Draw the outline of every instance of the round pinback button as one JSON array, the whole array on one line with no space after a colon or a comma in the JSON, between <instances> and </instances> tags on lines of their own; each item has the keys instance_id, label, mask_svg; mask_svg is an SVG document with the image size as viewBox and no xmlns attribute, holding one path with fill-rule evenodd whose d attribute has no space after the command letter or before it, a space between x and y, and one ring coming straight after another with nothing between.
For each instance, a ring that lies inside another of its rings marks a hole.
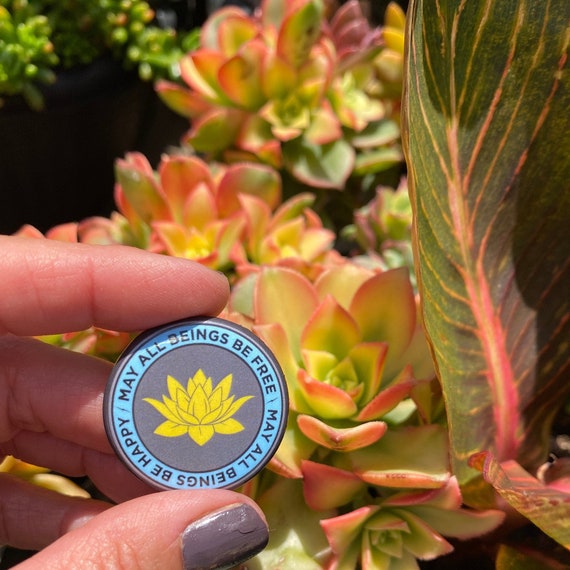
<instances>
[{"instance_id":1,"label":"round pinback button","mask_svg":"<svg viewBox=\"0 0 570 570\"><path fill-rule=\"evenodd\" d=\"M161 326L144 332L127 347L114 366L107 385L103 404L105 428L112 445L120 458L140 479L159 489L237 488L258 473L270 460L282 440L287 422L288 408L287 389L282 370L270 350L258 337L242 326L219 318L190 318Z\"/></svg>"}]
</instances>

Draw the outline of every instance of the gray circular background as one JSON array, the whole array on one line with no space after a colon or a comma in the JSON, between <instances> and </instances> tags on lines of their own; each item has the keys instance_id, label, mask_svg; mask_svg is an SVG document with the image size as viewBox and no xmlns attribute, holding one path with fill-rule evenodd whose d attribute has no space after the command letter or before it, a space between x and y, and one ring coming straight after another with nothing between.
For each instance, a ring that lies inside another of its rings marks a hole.
<instances>
[{"instance_id":1,"label":"gray circular background","mask_svg":"<svg viewBox=\"0 0 570 570\"><path fill-rule=\"evenodd\" d=\"M258 380L245 362L231 351L221 347L204 344L192 344L173 349L150 365L139 382L134 397L133 412L135 425L141 439L148 449L158 460L175 469L194 473L205 472L222 468L231 463L249 448L255 439L261 426L264 407L263 395ZM187 435L175 437L166 437L154 434L154 430L167 419L143 398L152 398L162 402L162 395L169 397L167 386L167 375L174 377L185 389L189 378L194 376L200 368L207 377L211 377L214 388L228 374L232 373L232 383L230 393L236 400L244 396L252 396L232 417L243 425L245 429L239 433L229 435L216 433L205 445L201 446L196 443Z\"/></svg>"}]
</instances>

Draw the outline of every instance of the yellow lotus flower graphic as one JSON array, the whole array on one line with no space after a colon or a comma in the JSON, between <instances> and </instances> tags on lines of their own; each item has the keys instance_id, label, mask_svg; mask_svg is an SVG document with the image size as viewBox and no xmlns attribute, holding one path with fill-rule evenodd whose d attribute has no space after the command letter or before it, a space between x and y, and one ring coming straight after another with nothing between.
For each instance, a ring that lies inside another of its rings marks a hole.
<instances>
[{"instance_id":1,"label":"yellow lotus flower graphic","mask_svg":"<svg viewBox=\"0 0 570 570\"><path fill-rule=\"evenodd\" d=\"M193 377L189 378L186 390L173 376L167 375L167 386L170 398L163 394L161 402L152 398L143 398L167 419L155 429L154 433L166 437L178 437L186 434L201 447L213 437L215 433L229 435L237 433L244 429L243 425L232 417L251 396L244 396L234 401L234 395L230 396L233 374L229 374L213 387L212 379L204 374L203 370L199 369Z\"/></svg>"}]
</instances>

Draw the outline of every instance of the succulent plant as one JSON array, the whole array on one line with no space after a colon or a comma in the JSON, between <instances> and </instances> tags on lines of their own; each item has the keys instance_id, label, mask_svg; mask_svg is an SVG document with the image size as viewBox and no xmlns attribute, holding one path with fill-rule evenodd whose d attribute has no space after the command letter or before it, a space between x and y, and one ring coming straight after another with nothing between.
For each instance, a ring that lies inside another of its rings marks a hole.
<instances>
[{"instance_id":1,"label":"succulent plant","mask_svg":"<svg viewBox=\"0 0 570 570\"><path fill-rule=\"evenodd\" d=\"M380 33L368 25L356 0L349 2L338 11L329 23L321 0L301 0L285 4L275 0L265 0L253 16L233 7L224 8L213 14L203 27L200 47L181 60L181 76L187 87L165 82L159 83L158 90L167 104L193 121L186 141L196 150L212 158L230 162L238 160L258 160L287 171L300 181L315 188L342 188L353 171L371 172L399 162L402 158L397 145L399 130L391 120L381 99L368 94L367 89L374 71L369 62L381 49ZM372 156L366 151L381 144L386 147L383 154Z\"/></svg>"},{"instance_id":2,"label":"succulent plant","mask_svg":"<svg viewBox=\"0 0 570 570\"><path fill-rule=\"evenodd\" d=\"M334 556L328 568L336 570L351 570L359 566L364 570L411 570L420 569L417 560L430 560L451 552L454 548L444 537L467 539L485 534L495 529L504 520L504 513L498 510L474 511L462 508L461 494L456 479L451 477L443 487L433 490L403 490L377 499L373 502L336 517L320 521Z\"/></svg>"},{"instance_id":3,"label":"succulent plant","mask_svg":"<svg viewBox=\"0 0 570 570\"><path fill-rule=\"evenodd\" d=\"M37 83L53 83L56 77L52 69L60 61L54 51L54 45L50 39L51 27L46 16L28 10L24 2L20 13L12 15L4 1L0 5L0 95L12 95L20 93L26 98L32 108L39 108L41 104L41 95L36 86Z\"/></svg>"},{"instance_id":4,"label":"succulent plant","mask_svg":"<svg viewBox=\"0 0 570 570\"><path fill-rule=\"evenodd\" d=\"M372 445L383 436L389 423L399 424L407 421L418 409L411 397L414 391L434 377L422 331L416 321L416 303L406 270L402 268L384 272L374 271L346 262L322 268L313 283L305 276L291 268L279 266L261 267L245 283L235 283L230 310L248 316L252 330L264 340L277 356L287 378L292 412L289 432L285 439L291 445L283 444L273 465L287 475L300 476L302 460L310 457L319 446L330 451L346 452ZM300 448L296 449L296 442L304 442Z\"/></svg>"},{"instance_id":5,"label":"succulent plant","mask_svg":"<svg viewBox=\"0 0 570 570\"><path fill-rule=\"evenodd\" d=\"M416 287L415 272L411 245L412 225L412 210L408 190L405 176L396 189L385 186L376 187L376 195L370 202L354 212L354 223L343 228L342 235L345 239L357 243L358 247L377 263L381 268L389 268L405 266L409 269L412 283Z\"/></svg>"},{"instance_id":6,"label":"succulent plant","mask_svg":"<svg viewBox=\"0 0 570 570\"><path fill-rule=\"evenodd\" d=\"M179 77L178 61L186 51L194 48L197 41L196 33L159 27L154 21L155 14L148 3L142 0L103 0L96 2L85 0L1 0L0 5L0 96L22 95L33 110L42 110L44 103L40 85L55 82L59 70L88 64L109 53L127 68L138 68L139 75L144 81L164 77L174 80Z\"/></svg>"},{"instance_id":7,"label":"succulent plant","mask_svg":"<svg viewBox=\"0 0 570 570\"><path fill-rule=\"evenodd\" d=\"M256 193L269 204L274 205L280 200L281 184L279 176L269 167L257 164L209 165L197 157L181 155L165 156L156 173L145 157L137 153L131 153L117 163L117 181L115 196L119 211L108 218L94 218L86 220L77 228L81 240L93 243L128 243L144 249L192 259L219 270L229 269L235 259L243 259L241 239L244 231L245 220L238 198L238 190L246 189L252 195Z\"/></svg>"},{"instance_id":8,"label":"succulent plant","mask_svg":"<svg viewBox=\"0 0 570 570\"><path fill-rule=\"evenodd\" d=\"M335 234L324 227L319 217L310 207L314 201L314 196L305 192L281 203L281 177L271 167L257 163L207 164L196 156L179 155L165 156L155 172L143 155L132 152L117 162L117 181L115 196L119 211L108 218L91 218L68 230L76 233L69 239L93 243L128 243L144 249L192 259L232 275L236 268L243 276L259 265L283 265L296 268L310 274L318 272L319 265L337 262L341 257L333 250Z\"/></svg>"}]
</instances>

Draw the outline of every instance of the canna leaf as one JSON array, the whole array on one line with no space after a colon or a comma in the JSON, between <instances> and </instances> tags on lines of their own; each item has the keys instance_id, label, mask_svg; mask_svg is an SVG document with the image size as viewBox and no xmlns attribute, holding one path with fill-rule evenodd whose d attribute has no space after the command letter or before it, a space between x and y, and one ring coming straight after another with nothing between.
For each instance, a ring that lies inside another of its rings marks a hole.
<instances>
[{"instance_id":1,"label":"canna leaf","mask_svg":"<svg viewBox=\"0 0 570 570\"><path fill-rule=\"evenodd\" d=\"M406 74L403 115L404 145L408 165L411 197L416 218L415 231L419 285L423 300L423 316L448 408L454 471L463 487L477 475L468 466L467 459L477 451L491 450L500 462L515 458L532 471L545 459L552 420L570 390L567 380L570 364L570 259L568 255L570 198L570 76L568 72L570 5L567 0L433 1L414 0L408 14Z\"/></svg>"},{"instance_id":2,"label":"canna leaf","mask_svg":"<svg viewBox=\"0 0 570 570\"><path fill-rule=\"evenodd\" d=\"M496 570L565 570L567 564L560 562L550 553L545 552L541 550L532 550L525 544L520 549L510 546L502 544L498 550L495 566Z\"/></svg>"},{"instance_id":3,"label":"canna leaf","mask_svg":"<svg viewBox=\"0 0 570 570\"><path fill-rule=\"evenodd\" d=\"M490 453L483 452L472 457L472 465L482 471L484 477L508 503L546 533L568 549L570 549L570 495L545 485L527 472L516 462L511 460L501 463Z\"/></svg>"}]
</instances>

